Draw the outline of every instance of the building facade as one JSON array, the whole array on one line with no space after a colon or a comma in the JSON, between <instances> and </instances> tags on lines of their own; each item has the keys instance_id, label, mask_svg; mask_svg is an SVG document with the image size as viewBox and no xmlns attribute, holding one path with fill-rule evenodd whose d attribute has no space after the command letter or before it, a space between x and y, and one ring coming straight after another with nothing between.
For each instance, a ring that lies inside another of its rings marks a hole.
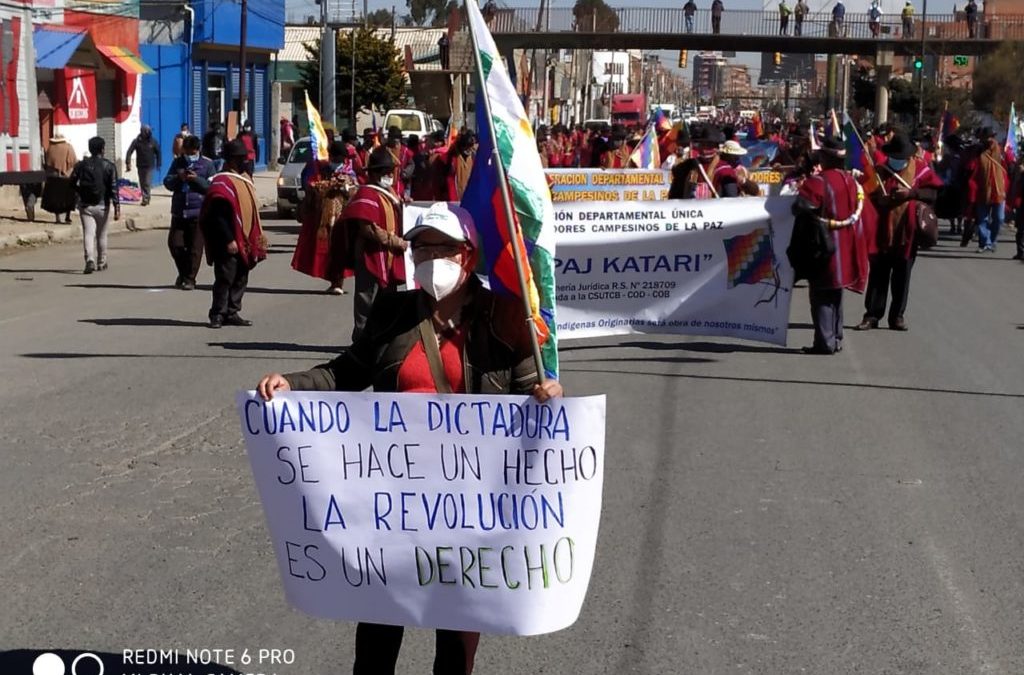
<instances>
[{"instance_id":1,"label":"building facade","mask_svg":"<svg viewBox=\"0 0 1024 675\"><path fill-rule=\"evenodd\" d=\"M142 57L155 71L143 78L147 94L142 119L152 127L164 152L162 171L169 167L171 145L182 124L187 123L194 134L201 135L215 122L224 123L233 137L244 120L251 121L259 139L256 168L266 168L272 128L277 122L272 119L271 57L284 47L284 3L271 0L247 0L245 41L246 61L244 75L241 69L242 9L241 0L191 0L142 6ZM242 110L241 99L243 76L245 80L245 106Z\"/></svg>"},{"instance_id":2,"label":"building facade","mask_svg":"<svg viewBox=\"0 0 1024 675\"><path fill-rule=\"evenodd\" d=\"M86 4L65 5L65 0L33 0L32 5L35 24L32 31L35 68L35 110L38 127L32 131L39 134L41 150L45 150L52 135L62 134L74 148L79 157L87 155L87 141L95 135L106 140L106 156L123 170L123 158L131 141L139 134L141 106L141 75L151 70L139 56L139 30L138 5L128 6L117 0L93 0Z\"/></svg>"}]
</instances>

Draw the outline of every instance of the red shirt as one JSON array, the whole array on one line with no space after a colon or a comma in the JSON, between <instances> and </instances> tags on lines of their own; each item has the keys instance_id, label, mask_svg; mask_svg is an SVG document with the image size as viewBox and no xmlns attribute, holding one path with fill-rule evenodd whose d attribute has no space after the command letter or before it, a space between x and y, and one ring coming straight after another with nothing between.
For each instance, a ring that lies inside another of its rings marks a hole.
<instances>
[{"instance_id":1,"label":"red shirt","mask_svg":"<svg viewBox=\"0 0 1024 675\"><path fill-rule=\"evenodd\" d=\"M398 375L398 392L437 393L438 391L432 376L422 341L417 341L399 368ZM463 349L465 341L465 331L461 327L450 334L450 338L442 338L439 347L443 367L450 386L453 393L466 393L463 362Z\"/></svg>"}]
</instances>

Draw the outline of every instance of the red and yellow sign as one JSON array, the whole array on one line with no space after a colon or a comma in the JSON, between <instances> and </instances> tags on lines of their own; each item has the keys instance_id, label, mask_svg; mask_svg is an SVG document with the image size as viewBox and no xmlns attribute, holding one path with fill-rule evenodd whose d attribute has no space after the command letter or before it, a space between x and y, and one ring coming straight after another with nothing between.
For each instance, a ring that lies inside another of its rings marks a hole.
<instances>
[{"instance_id":1,"label":"red and yellow sign","mask_svg":"<svg viewBox=\"0 0 1024 675\"><path fill-rule=\"evenodd\" d=\"M95 123L97 118L96 93L96 70L73 68L69 67L61 70L56 70L54 76L54 86L56 98L54 109L55 124L60 125L74 125Z\"/></svg>"}]
</instances>

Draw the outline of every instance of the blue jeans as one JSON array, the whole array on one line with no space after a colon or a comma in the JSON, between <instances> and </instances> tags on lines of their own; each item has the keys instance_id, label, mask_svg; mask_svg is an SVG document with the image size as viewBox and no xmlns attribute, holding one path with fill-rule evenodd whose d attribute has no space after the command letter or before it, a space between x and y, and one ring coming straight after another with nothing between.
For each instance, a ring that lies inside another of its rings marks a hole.
<instances>
[{"instance_id":1,"label":"blue jeans","mask_svg":"<svg viewBox=\"0 0 1024 675\"><path fill-rule=\"evenodd\" d=\"M687 33L692 33L694 26L694 16L685 16L686 30Z\"/></svg>"},{"instance_id":2,"label":"blue jeans","mask_svg":"<svg viewBox=\"0 0 1024 675\"><path fill-rule=\"evenodd\" d=\"M979 248L984 248L995 247L1002 224L1004 220L1004 202L999 204L983 205L979 205L977 209L977 227L979 243Z\"/></svg>"}]
</instances>

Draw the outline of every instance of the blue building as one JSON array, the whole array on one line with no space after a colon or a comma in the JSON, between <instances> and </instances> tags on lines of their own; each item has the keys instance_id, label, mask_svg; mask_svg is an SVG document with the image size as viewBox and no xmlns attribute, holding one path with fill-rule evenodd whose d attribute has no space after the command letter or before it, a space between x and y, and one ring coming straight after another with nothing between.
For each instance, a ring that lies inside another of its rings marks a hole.
<instances>
[{"instance_id":1,"label":"blue building","mask_svg":"<svg viewBox=\"0 0 1024 675\"><path fill-rule=\"evenodd\" d=\"M183 0L179 2L141 4L140 49L143 58L155 72L143 77L142 122L151 126L161 146L164 172L170 166L172 141L183 123L187 123L194 134L201 136L215 120L225 124L230 112L239 109L241 24L241 0ZM272 129L270 76L271 57L284 46L285 3L278 0L247 0L246 108L241 117L250 120L259 138L258 170L267 166L267 147Z\"/></svg>"}]
</instances>

